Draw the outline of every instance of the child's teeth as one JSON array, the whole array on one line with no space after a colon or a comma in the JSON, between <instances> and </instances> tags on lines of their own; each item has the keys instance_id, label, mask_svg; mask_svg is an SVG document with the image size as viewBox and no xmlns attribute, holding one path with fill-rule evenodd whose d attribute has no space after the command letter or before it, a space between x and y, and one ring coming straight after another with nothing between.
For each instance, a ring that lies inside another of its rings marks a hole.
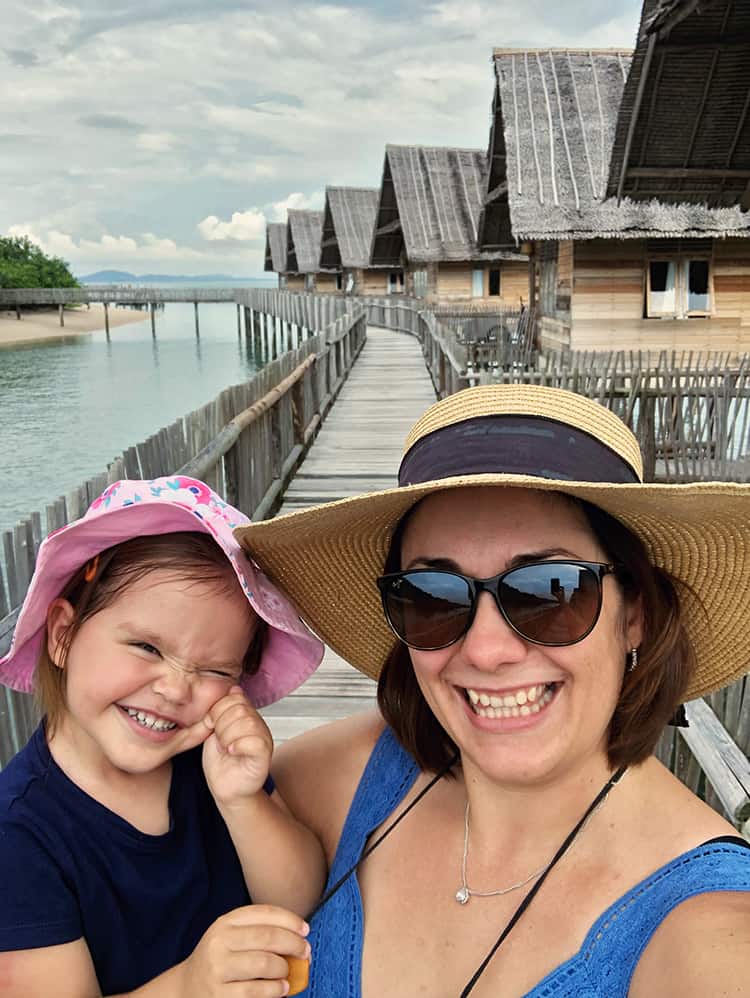
<instances>
[{"instance_id":1,"label":"child's teeth","mask_svg":"<svg viewBox=\"0 0 750 998\"><path fill-rule=\"evenodd\" d=\"M161 731L166 731L174 729L177 726L175 722L170 722L131 708L126 708L126 711L130 717L137 721L140 725L152 730Z\"/></svg>"}]
</instances>

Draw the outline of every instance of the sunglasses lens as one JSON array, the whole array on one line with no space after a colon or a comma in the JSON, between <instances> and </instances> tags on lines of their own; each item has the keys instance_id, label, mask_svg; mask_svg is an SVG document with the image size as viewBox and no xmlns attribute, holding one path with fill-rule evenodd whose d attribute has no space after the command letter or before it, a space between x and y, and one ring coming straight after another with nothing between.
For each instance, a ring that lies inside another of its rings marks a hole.
<instances>
[{"instance_id":1,"label":"sunglasses lens","mask_svg":"<svg viewBox=\"0 0 750 998\"><path fill-rule=\"evenodd\" d=\"M413 648L427 650L445 647L458 640L466 630L471 614L472 599L469 585L462 577L445 572L414 571L402 573L389 580L383 590L384 608L391 626L399 638Z\"/></svg>"},{"instance_id":2,"label":"sunglasses lens","mask_svg":"<svg viewBox=\"0 0 750 998\"><path fill-rule=\"evenodd\" d=\"M549 645L567 645L581 640L594 626L600 610L600 585L595 570L579 565L553 562L520 567L507 575L500 588L500 600L508 620L518 632L532 642Z\"/></svg>"}]
</instances>

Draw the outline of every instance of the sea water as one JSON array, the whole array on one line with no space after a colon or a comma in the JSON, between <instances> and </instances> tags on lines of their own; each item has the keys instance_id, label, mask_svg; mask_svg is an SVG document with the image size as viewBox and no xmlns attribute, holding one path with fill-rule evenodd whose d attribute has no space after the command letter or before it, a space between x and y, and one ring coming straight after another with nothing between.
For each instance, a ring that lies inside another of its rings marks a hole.
<instances>
[{"instance_id":1,"label":"sea water","mask_svg":"<svg viewBox=\"0 0 750 998\"><path fill-rule=\"evenodd\" d=\"M252 354L252 341L238 334L237 309L233 303L199 305L199 336L196 336L193 304L168 304L156 312L156 335L153 339L147 310L142 321L111 328L109 342L103 331L0 349L0 533L35 510L44 514L45 505L106 468L113 458L179 417L214 399L224 388L250 379L264 362Z\"/></svg>"}]
</instances>

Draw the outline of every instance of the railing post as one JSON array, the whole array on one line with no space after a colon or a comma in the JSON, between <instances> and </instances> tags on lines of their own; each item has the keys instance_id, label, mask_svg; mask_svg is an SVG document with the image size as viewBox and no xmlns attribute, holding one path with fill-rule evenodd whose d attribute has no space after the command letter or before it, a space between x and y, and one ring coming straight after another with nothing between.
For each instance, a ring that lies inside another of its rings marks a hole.
<instances>
[{"instance_id":1,"label":"railing post","mask_svg":"<svg viewBox=\"0 0 750 998\"><path fill-rule=\"evenodd\" d=\"M656 399L651 393L644 393L641 398L642 411L639 423L639 435L643 458L643 465L644 481L653 483L655 476L656 454L656 439L655 415Z\"/></svg>"}]
</instances>

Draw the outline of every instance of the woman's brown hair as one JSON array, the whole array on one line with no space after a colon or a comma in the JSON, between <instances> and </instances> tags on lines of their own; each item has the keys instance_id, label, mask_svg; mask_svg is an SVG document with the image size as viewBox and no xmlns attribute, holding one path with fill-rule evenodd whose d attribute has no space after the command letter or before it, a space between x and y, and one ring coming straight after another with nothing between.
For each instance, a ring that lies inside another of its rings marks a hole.
<instances>
[{"instance_id":1,"label":"woman's brown hair","mask_svg":"<svg viewBox=\"0 0 750 998\"><path fill-rule=\"evenodd\" d=\"M48 736L53 733L65 709L66 699L65 691L66 673L62 667L77 632L85 621L115 602L118 596L133 584L154 571L165 570L173 572L175 579L202 584L212 583L227 591L237 583L231 564L216 542L207 535L196 532L175 532L163 535L136 537L101 552L99 556L80 568L58 595L73 606L74 616L58 649L58 665L53 661L48 652L46 633L43 639L35 676L35 693L41 709L46 716L46 728ZM254 674L259 667L267 634L267 624L259 618L253 637L243 660L243 673Z\"/></svg>"},{"instance_id":2,"label":"woman's brown hair","mask_svg":"<svg viewBox=\"0 0 750 998\"><path fill-rule=\"evenodd\" d=\"M616 576L626 601L641 598L644 617L643 639L638 650L638 668L631 672L626 670L620 696L609 727L608 760L613 769L642 762L652 753L664 727L673 716L681 701L695 664L695 653L683 623L677 585L668 573L652 565L642 541L617 519L590 503L560 494L565 499L579 507L608 560L617 566ZM456 754L457 748L435 717L424 698L415 676L407 647L399 642L386 660L378 682L378 701L381 712L401 743L413 756L423 770L437 772L444 768ZM384 569L386 573L400 571L401 539L415 506L402 519L394 533Z\"/></svg>"}]
</instances>

